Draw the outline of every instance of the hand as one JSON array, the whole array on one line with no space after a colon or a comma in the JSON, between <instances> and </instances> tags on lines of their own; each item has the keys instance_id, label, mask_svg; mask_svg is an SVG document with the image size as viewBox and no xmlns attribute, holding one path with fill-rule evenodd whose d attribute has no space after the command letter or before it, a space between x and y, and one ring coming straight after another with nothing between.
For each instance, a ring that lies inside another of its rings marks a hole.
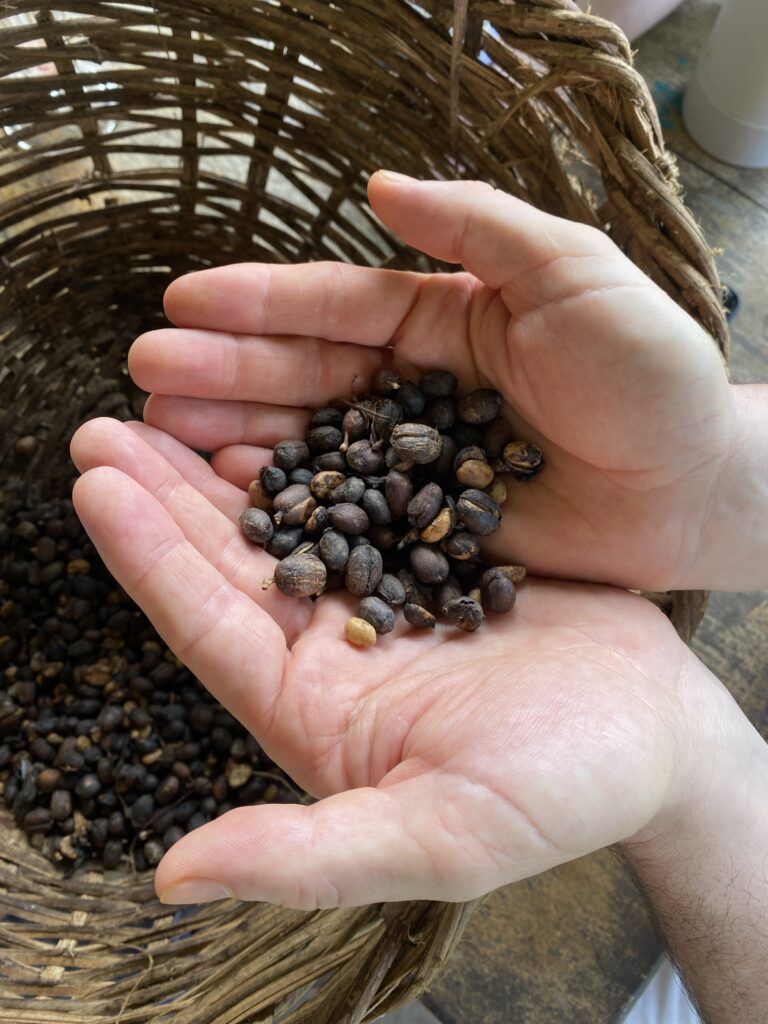
<instances>
[{"instance_id":1,"label":"hand","mask_svg":"<svg viewBox=\"0 0 768 1024\"><path fill-rule=\"evenodd\" d=\"M476 634L416 631L404 625L371 650L359 651L342 640L344 619L354 610L353 598L339 592L301 602L261 588L262 577L271 576L274 560L242 539L234 522L248 498L180 443L147 425L95 419L81 427L73 440L73 457L82 474L73 494L77 512L110 570L150 617L171 648L297 782L322 800L313 806L265 805L234 810L186 836L170 850L157 870L156 889L168 903L198 902L233 894L304 909L416 898L465 900L629 836L676 808L702 744L692 742L714 684L652 603L609 587L527 580L511 615L490 618Z\"/></svg>"},{"instance_id":2,"label":"hand","mask_svg":"<svg viewBox=\"0 0 768 1024\"><path fill-rule=\"evenodd\" d=\"M547 215L480 182L419 182L379 172L370 180L370 203L381 220L410 244L440 259L465 264L466 273L419 275L324 263L291 266L242 264L188 275L170 285L165 311L178 328L150 332L137 340L130 354L130 371L139 385L152 392L144 419L192 446L215 452L214 465L220 475L244 488L269 455L263 449L281 438L302 435L309 409L364 385L375 368L391 360L406 367L452 369L464 388L495 386L515 411L507 413L520 439L534 440L545 452L547 467L532 485L513 484L502 526L486 547L491 558L524 563L531 572L655 590L728 584L739 555L733 533L709 522L719 494L733 494L733 484L719 486L737 435L737 405L713 341L599 231ZM745 551L744 564L760 561Z\"/></svg>"}]
</instances>

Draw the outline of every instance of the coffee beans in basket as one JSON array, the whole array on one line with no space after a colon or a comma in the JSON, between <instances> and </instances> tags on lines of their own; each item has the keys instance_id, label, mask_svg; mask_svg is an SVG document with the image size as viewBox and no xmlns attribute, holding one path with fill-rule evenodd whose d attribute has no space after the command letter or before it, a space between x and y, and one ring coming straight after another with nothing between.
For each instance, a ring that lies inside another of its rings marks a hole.
<instances>
[{"instance_id":1,"label":"coffee beans in basket","mask_svg":"<svg viewBox=\"0 0 768 1024\"><path fill-rule=\"evenodd\" d=\"M456 378L446 370L425 372L417 386L387 367L374 376L372 393L313 411L305 439L287 439L275 445L272 467L263 467L248 489L252 507L242 513L239 524L245 537L280 560L264 587L275 585L288 596L318 596L340 585L360 599L357 614L346 622L345 637L356 646L369 647L394 629L399 610L411 627L434 629L438 619L468 633L480 628L487 615L510 612L526 570L520 566L488 566L480 555L480 540L498 530L507 493L505 473L518 480L532 479L545 465L541 451L534 445L516 438L501 414L502 395L485 387L458 398Z\"/></svg>"},{"instance_id":2,"label":"coffee beans in basket","mask_svg":"<svg viewBox=\"0 0 768 1024\"><path fill-rule=\"evenodd\" d=\"M241 725L215 701L164 644L147 619L111 578L66 500L25 503L6 492L0 523L0 798L34 847L69 871L85 862L142 870L156 865L167 849L187 833L238 805L272 801L294 802L302 798ZM260 508L269 492L260 489L241 526L256 545L269 545L274 527L271 518ZM277 457L285 468L307 456L303 444L282 446ZM325 563L312 557L318 579L325 580ZM284 570L290 580L290 558Z\"/></svg>"}]
</instances>

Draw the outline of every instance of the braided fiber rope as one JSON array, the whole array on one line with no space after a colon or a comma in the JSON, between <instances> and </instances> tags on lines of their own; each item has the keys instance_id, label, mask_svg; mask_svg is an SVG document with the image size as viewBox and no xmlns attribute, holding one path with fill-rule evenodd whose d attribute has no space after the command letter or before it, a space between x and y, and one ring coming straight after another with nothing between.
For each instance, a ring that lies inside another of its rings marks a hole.
<instances>
[{"instance_id":1,"label":"braided fiber rope","mask_svg":"<svg viewBox=\"0 0 768 1024\"><path fill-rule=\"evenodd\" d=\"M371 171L385 166L421 177L479 177L558 215L599 227L709 331L725 356L729 344L712 252L680 197L674 161L665 149L656 112L624 37L614 25L585 15L569 0L455 0L335 0L334 5L318 0L64 0L54 5L6 0L0 12L0 309L0 457L32 495L60 495L71 472L65 446L74 428L90 415L138 416L143 398L127 379L124 356L134 336L161 323L161 295L170 279L191 269L243 260L290 262L324 259L429 270L431 262L399 246L366 210L365 185ZM0 1022L87 1024L161 1022L172 1024L359 1024L423 991L458 940L473 905L417 903L305 914L264 905L218 903L175 914L156 902L148 876L83 870L66 879L10 825L0 839ZM656 595L687 640L701 617L705 594ZM19 436L37 436L38 452L24 463L12 452Z\"/></svg>"}]
</instances>

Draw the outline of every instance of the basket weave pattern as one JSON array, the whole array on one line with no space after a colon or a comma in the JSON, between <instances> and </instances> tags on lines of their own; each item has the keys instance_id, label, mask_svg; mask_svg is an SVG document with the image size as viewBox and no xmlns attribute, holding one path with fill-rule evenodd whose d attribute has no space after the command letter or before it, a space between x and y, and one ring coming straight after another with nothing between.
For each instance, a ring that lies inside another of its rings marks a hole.
<instances>
[{"instance_id":1,"label":"basket weave pattern","mask_svg":"<svg viewBox=\"0 0 768 1024\"><path fill-rule=\"evenodd\" d=\"M63 444L80 421L95 414L138 415L142 400L126 379L125 354L134 335L161 323L161 294L170 278L192 269L242 260L294 262L317 258L429 270L430 262L400 247L365 209L365 180L379 166L423 177L479 177L550 212L599 227L709 331L725 354L727 335L713 255L679 196L674 162L664 149L655 109L618 28L582 14L570 0L492 1L338 0L333 6L320 0L140 0L64 0L55 6L11 0L0 9L0 105L6 134L0 143L0 455L7 458L17 437L34 432L41 441L26 480L32 492L56 493L70 473ZM472 906L420 903L303 914L266 906L221 903L174 915L155 901L148 878L83 872L65 880L10 827L0 841L0 1022L100 1024L107 1021L233 1024L260 1021L323 1024L369 1021L425 987L459 937ZM704 606L700 593L663 597L682 636L689 638ZM300 1008L295 996L318 978L324 981Z\"/></svg>"}]
</instances>

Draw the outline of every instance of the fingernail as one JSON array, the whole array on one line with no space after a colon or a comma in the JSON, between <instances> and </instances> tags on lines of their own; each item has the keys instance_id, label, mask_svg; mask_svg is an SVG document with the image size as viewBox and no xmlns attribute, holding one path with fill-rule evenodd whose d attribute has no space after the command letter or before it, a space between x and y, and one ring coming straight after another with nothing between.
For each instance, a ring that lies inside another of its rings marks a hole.
<instances>
[{"instance_id":1,"label":"fingernail","mask_svg":"<svg viewBox=\"0 0 768 1024\"><path fill-rule=\"evenodd\" d=\"M188 879L177 882L171 885L160 894L159 901L164 904L187 904L206 903L228 898L234 898L234 891L216 880L202 879Z\"/></svg>"},{"instance_id":2,"label":"fingernail","mask_svg":"<svg viewBox=\"0 0 768 1024\"><path fill-rule=\"evenodd\" d=\"M389 181L402 183L405 182L412 182L416 180L412 177L401 173L386 169L379 169L376 173Z\"/></svg>"}]
</instances>

